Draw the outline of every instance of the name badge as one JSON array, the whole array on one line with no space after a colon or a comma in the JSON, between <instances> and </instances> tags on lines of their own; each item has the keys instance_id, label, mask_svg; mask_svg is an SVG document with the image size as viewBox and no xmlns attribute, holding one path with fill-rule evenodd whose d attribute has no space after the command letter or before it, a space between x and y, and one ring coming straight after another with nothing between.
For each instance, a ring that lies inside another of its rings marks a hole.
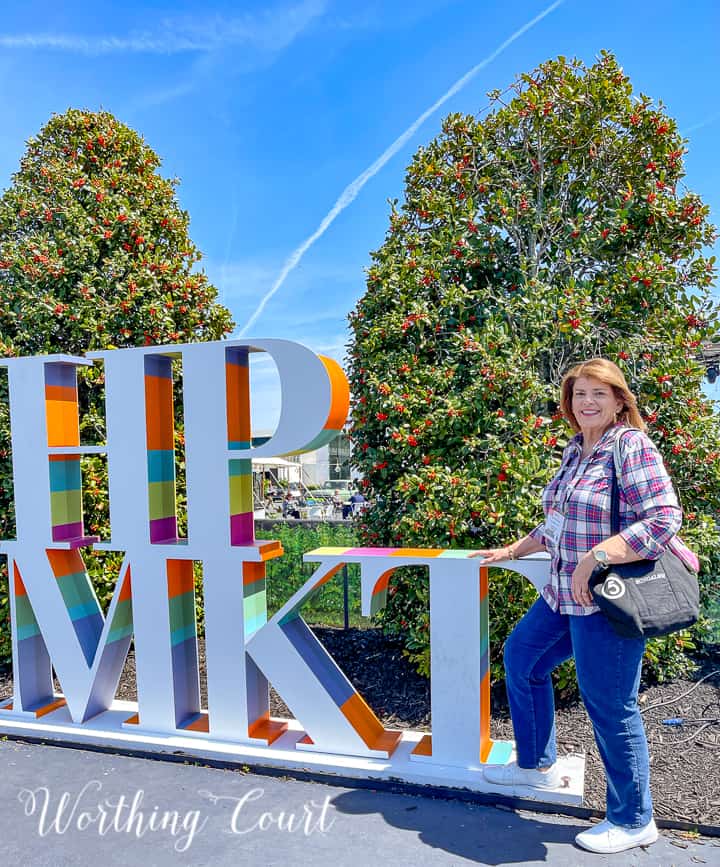
<instances>
[{"instance_id":1,"label":"name badge","mask_svg":"<svg viewBox=\"0 0 720 867\"><path fill-rule=\"evenodd\" d=\"M544 535L553 545L557 545L564 525L564 514L554 509L552 509L546 519L544 527Z\"/></svg>"}]
</instances>

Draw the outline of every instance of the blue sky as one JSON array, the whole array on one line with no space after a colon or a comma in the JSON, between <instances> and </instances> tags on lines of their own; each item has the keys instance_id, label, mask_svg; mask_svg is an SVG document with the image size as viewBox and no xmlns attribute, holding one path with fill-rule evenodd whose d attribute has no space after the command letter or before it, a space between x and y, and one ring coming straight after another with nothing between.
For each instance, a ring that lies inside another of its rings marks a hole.
<instances>
[{"instance_id":1,"label":"blue sky","mask_svg":"<svg viewBox=\"0 0 720 867\"><path fill-rule=\"evenodd\" d=\"M191 216L191 236L206 256L204 267L239 326L248 336L293 338L342 361L347 334L346 317L363 291L369 252L381 245L387 225L388 198L402 197L404 171L415 150L438 133L442 117L452 111L476 113L486 105L486 94L553 55L577 56L591 63L602 48L614 51L637 90L663 100L689 139L687 184L710 204L715 222L720 222L720 172L717 165L720 134L720 3L714 0L563 1L521 35L517 32L550 7L550 1L416 0L412 3L338 0L280 0L271 3L168 0L109 2L30 2L4 5L0 34L0 189L8 185L28 139L55 113L71 107L108 110L142 134L163 160L163 173L180 178L179 198ZM314 234L348 185L364 174L457 80L488 58L492 58L356 187L321 235L310 245L259 314L259 306L277 282L289 257ZM262 428L274 424L279 400L269 366L258 366L254 421ZM492 57L513 34L515 40Z\"/></svg>"}]
</instances>

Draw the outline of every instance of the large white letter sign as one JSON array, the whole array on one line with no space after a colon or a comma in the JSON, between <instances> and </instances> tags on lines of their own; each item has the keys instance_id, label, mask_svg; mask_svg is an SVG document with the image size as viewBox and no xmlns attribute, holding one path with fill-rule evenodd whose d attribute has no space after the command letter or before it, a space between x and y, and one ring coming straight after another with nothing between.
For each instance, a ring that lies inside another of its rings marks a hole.
<instances>
[{"instance_id":1,"label":"large white letter sign","mask_svg":"<svg viewBox=\"0 0 720 867\"><path fill-rule=\"evenodd\" d=\"M305 556L319 565L313 577L267 621L266 562L283 554L278 542L255 539L251 458L293 454L321 447L342 431L349 408L349 384L337 363L291 341L266 339L108 350L80 358L62 355L0 360L8 368L17 538L0 542L9 563L14 694L0 703L0 731L233 760L284 767L486 789L481 765L508 761L513 745L492 740L490 731L488 595L487 572L465 551L434 549L320 549ZM429 572L432 700L432 734L387 730L302 619L302 608L347 562L360 564L364 614L373 614L384 605L389 578L399 566L424 565ZM253 448L250 399L250 356L257 351L269 355L277 367L282 393L280 421L271 439ZM80 443L76 373L79 365L104 364L107 443L101 447ZM85 533L82 510L82 454L107 455L111 538L102 540ZM124 554L109 609L103 615L84 564L81 549L89 546ZM176 379L181 368L188 533L180 535L176 494ZM202 571L208 706L202 706L198 662L196 590ZM131 642L135 645L138 703L118 701L114 697ZM569 785L546 799L577 803L582 789L582 760L565 760ZM507 564L537 583L546 580L547 560L535 559ZM295 720L271 719L269 708L270 683L294 712ZM63 693L54 692L53 670Z\"/></svg>"}]
</instances>

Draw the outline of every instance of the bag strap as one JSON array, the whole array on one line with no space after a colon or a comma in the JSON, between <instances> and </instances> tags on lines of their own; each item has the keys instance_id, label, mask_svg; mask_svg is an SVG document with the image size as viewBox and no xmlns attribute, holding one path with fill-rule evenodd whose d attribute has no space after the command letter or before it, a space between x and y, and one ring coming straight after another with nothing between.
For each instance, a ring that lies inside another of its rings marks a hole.
<instances>
[{"instance_id":1,"label":"bag strap","mask_svg":"<svg viewBox=\"0 0 720 867\"><path fill-rule=\"evenodd\" d=\"M611 529L611 535L617 535L620 531L620 515L619 492L618 477L622 475L622 462L621 443L624 431L620 431L616 437L613 448L613 468L611 480L611 491L610 495L611 499L610 507Z\"/></svg>"}]
</instances>

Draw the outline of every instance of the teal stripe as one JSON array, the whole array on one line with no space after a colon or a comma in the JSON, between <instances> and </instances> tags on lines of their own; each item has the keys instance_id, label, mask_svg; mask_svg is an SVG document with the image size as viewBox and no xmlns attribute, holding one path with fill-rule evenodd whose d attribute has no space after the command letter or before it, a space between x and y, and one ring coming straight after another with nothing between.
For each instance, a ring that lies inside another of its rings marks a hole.
<instances>
[{"instance_id":1,"label":"teal stripe","mask_svg":"<svg viewBox=\"0 0 720 867\"><path fill-rule=\"evenodd\" d=\"M81 486L81 468L79 459L70 459L61 461L51 461L49 464L50 488L52 493L68 491L73 491L80 490Z\"/></svg>"},{"instance_id":2,"label":"teal stripe","mask_svg":"<svg viewBox=\"0 0 720 867\"><path fill-rule=\"evenodd\" d=\"M245 638L257 631L267 622L267 614L259 614L254 617L246 619L245 624Z\"/></svg>"},{"instance_id":3,"label":"teal stripe","mask_svg":"<svg viewBox=\"0 0 720 867\"><path fill-rule=\"evenodd\" d=\"M40 635L39 627L37 623L20 626L18 625L17 631L18 641L20 641Z\"/></svg>"},{"instance_id":4,"label":"teal stripe","mask_svg":"<svg viewBox=\"0 0 720 867\"><path fill-rule=\"evenodd\" d=\"M16 604L15 608L16 622L18 629L23 628L31 628L38 629L38 625L31 605L27 596L16 596Z\"/></svg>"},{"instance_id":5,"label":"teal stripe","mask_svg":"<svg viewBox=\"0 0 720 867\"><path fill-rule=\"evenodd\" d=\"M291 622L300 616L300 609L306 600L303 600L303 603L295 608L292 609L280 620L278 625L282 627Z\"/></svg>"},{"instance_id":6,"label":"teal stripe","mask_svg":"<svg viewBox=\"0 0 720 867\"><path fill-rule=\"evenodd\" d=\"M111 629L108 634L107 645L125 638L133 634L133 628L132 623L118 628Z\"/></svg>"},{"instance_id":7,"label":"teal stripe","mask_svg":"<svg viewBox=\"0 0 720 867\"><path fill-rule=\"evenodd\" d=\"M506 764L510 759L512 752L512 743L504 741L495 741L492 746L488 756L486 764L499 765Z\"/></svg>"},{"instance_id":8,"label":"teal stripe","mask_svg":"<svg viewBox=\"0 0 720 867\"><path fill-rule=\"evenodd\" d=\"M78 606L83 606L95 603L95 599L90 582L85 572L81 572L58 577L57 582L66 606L69 610Z\"/></svg>"},{"instance_id":9,"label":"teal stripe","mask_svg":"<svg viewBox=\"0 0 720 867\"><path fill-rule=\"evenodd\" d=\"M243 590L243 595L245 599L255 594L266 590L266 579L262 578L257 581L244 585Z\"/></svg>"},{"instance_id":10,"label":"teal stripe","mask_svg":"<svg viewBox=\"0 0 720 867\"><path fill-rule=\"evenodd\" d=\"M174 597L169 600L170 618L170 628L173 633L179 629L186 628L187 624L192 624L193 631L195 627L195 617L194 592L187 592Z\"/></svg>"},{"instance_id":11,"label":"teal stripe","mask_svg":"<svg viewBox=\"0 0 720 867\"><path fill-rule=\"evenodd\" d=\"M237 476L252 475L252 461L249 459L233 459L229 461L229 476Z\"/></svg>"},{"instance_id":12,"label":"teal stripe","mask_svg":"<svg viewBox=\"0 0 720 867\"><path fill-rule=\"evenodd\" d=\"M175 646L182 643L190 638L196 637L195 623L171 631L171 645Z\"/></svg>"},{"instance_id":13,"label":"teal stripe","mask_svg":"<svg viewBox=\"0 0 720 867\"><path fill-rule=\"evenodd\" d=\"M131 626L133 622L131 600L127 599L119 603L116 607L111 626L111 630L123 628L128 625Z\"/></svg>"},{"instance_id":14,"label":"teal stripe","mask_svg":"<svg viewBox=\"0 0 720 867\"><path fill-rule=\"evenodd\" d=\"M247 449L251 447L251 443L248 441L228 441L228 449Z\"/></svg>"},{"instance_id":15,"label":"teal stripe","mask_svg":"<svg viewBox=\"0 0 720 867\"><path fill-rule=\"evenodd\" d=\"M174 454L174 450L149 450L147 453L148 479L149 483L174 481L175 477Z\"/></svg>"},{"instance_id":16,"label":"teal stripe","mask_svg":"<svg viewBox=\"0 0 720 867\"><path fill-rule=\"evenodd\" d=\"M99 607L94 600L83 605L79 605L67 608L72 621L74 621L100 613Z\"/></svg>"},{"instance_id":17,"label":"teal stripe","mask_svg":"<svg viewBox=\"0 0 720 867\"><path fill-rule=\"evenodd\" d=\"M477 552L470 549L446 549L439 556L439 558L464 559L468 558L470 554Z\"/></svg>"},{"instance_id":18,"label":"teal stripe","mask_svg":"<svg viewBox=\"0 0 720 867\"><path fill-rule=\"evenodd\" d=\"M339 429L324 429L309 443L302 447L303 448L287 453L293 455L298 454L304 451L312 451L318 449L334 440L341 432Z\"/></svg>"}]
</instances>

